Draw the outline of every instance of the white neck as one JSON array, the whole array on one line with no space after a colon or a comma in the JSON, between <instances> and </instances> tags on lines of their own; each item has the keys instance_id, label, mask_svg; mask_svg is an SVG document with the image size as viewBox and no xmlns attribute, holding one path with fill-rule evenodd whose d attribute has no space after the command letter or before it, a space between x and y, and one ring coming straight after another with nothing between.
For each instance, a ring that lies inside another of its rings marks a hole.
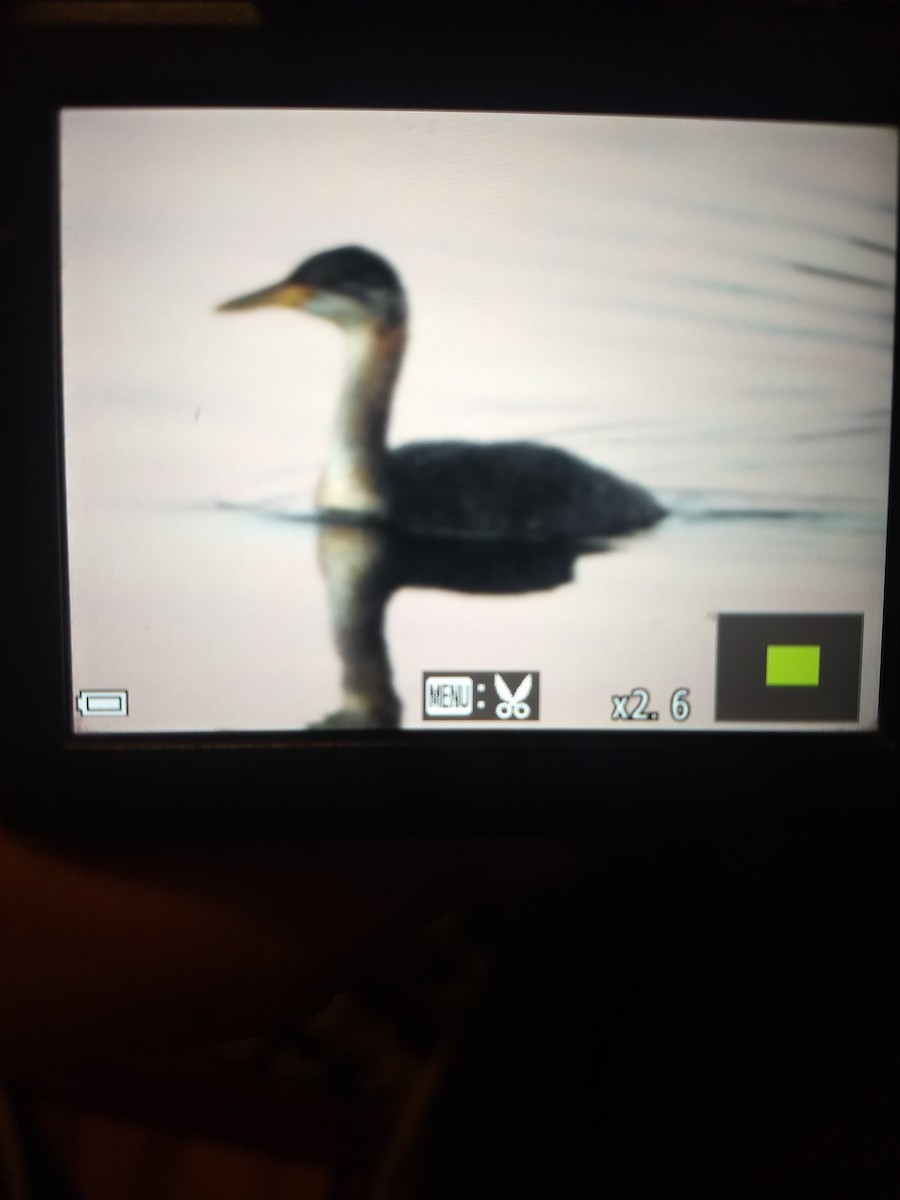
<instances>
[{"instance_id":1,"label":"white neck","mask_svg":"<svg viewBox=\"0 0 900 1200\"><path fill-rule=\"evenodd\" d=\"M370 323L360 323L344 328L346 353L344 379L329 453L317 493L319 508L376 516L385 514L384 460L391 396L401 362L405 341L404 328L386 331Z\"/></svg>"}]
</instances>

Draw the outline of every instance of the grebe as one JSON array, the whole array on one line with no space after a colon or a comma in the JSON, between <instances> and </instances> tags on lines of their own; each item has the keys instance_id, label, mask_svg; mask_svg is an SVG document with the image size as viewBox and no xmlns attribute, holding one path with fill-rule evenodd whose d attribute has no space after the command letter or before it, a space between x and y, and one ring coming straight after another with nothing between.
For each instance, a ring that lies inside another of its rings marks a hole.
<instances>
[{"instance_id":1,"label":"grebe","mask_svg":"<svg viewBox=\"0 0 900 1200\"><path fill-rule=\"evenodd\" d=\"M390 405L407 338L407 300L400 278L389 262L363 247L347 246L315 254L279 283L219 305L220 313L271 305L296 308L331 321L344 332L347 364L332 444L315 498L322 516L381 522L403 531L439 536L521 539L561 538L575 541L627 533L654 525L666 513L647 491L562 450L530 442L476 443L457 441L415 443L389 451L386 442Z\"/></svg>"}]
</instances>

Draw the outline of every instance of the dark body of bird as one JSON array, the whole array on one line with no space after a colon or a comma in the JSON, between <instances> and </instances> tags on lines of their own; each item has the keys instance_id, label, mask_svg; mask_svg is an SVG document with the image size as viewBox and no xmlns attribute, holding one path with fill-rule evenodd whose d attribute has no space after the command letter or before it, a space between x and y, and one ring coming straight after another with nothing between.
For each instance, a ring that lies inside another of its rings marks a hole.
<instances>
[{"instance_id":1,"label":"dark body of bird","mask_svg":"<svg viewBox=\"0 0 900 1200\"><path fill-rule=\"evenodd\" d=\"M619 535L653 526L665 513L649 493L562 450L526 441L486 444L453 441L412 443L390 451L385 465L389 520L406 531L442 536L539 539L564 538L576 541Z\"/></svg>"}]
</instances>

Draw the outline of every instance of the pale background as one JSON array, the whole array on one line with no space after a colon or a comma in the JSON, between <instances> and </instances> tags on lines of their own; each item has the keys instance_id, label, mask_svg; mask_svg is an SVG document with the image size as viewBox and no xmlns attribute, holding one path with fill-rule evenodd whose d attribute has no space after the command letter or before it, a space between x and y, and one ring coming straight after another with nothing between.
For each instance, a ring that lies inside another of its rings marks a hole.
<instances>
[{"instance_id":1,"label":"pale background","mask_svg":"<svg viewBox=\"0 0 900 1200\"><path fill-rule=\"evenodd\" d=\"M543 724L610 728L610 694L646 686L664 715L672 690L691 688L693 729L711 724L717 611L864 611L863 724L876 716L887 482L897 161L892 130L584 117L414 113L80 110L62 117L62 235L65 428L74 688L128 687L132 711L127 721L74 718L81 731L299 729L341 703L313 526L274 518L307 511L328 441L341 365L339 333L321 321L282 310L217 316L216 303L280 279L312 252L355 241L391 259L411 294L412 336L394 407L390 440L530 438L564 447L646 485L676 512L658 529L576 564L576 582L555 591L508 598L408 589L391 599L386 626L405 725L419 725L423 669L541 670Z\"/></svg>"}]
</instances>

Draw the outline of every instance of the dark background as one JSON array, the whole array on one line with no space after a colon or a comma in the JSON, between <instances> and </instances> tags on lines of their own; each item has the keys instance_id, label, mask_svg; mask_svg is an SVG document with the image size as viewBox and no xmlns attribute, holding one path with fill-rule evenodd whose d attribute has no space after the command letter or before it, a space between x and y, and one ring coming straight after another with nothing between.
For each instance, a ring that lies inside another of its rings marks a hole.
<instances>
[{"instance_id":1,"label":"dark background","mask_svg":"<svg viewBox=\"0 0 900 1200\"><path fill-rule=\"evenodd\" d=\"M290 835L317 825L364 830L554 829L572 836L583 856L577 883L526 904L502 946L492 990L468 1049L439 1103L426 1158L434 1196L890 1196L900 1182L899 1123L896 701L897 591L896 520L892 524L882 735L861 738L683 737L650 741L554 737L518 745L514 761L498 743L387 738L338 749L321 742L159 743L64 750L64 679L55 456L52 107L55 101L440 106L897 122L900 24L894 5L862 4L259 4L259 23L235 27L27 24L29 5L10 5L0 20L0 410L3 420L5 805L11 820L57 838L238 833L255 824ZM417 802L422 778L435 780L426 810ZM373 779L391 781L376 808L369 785ZM285 803L303 779L303 810Z\"/></svg>"}]
</instances>

